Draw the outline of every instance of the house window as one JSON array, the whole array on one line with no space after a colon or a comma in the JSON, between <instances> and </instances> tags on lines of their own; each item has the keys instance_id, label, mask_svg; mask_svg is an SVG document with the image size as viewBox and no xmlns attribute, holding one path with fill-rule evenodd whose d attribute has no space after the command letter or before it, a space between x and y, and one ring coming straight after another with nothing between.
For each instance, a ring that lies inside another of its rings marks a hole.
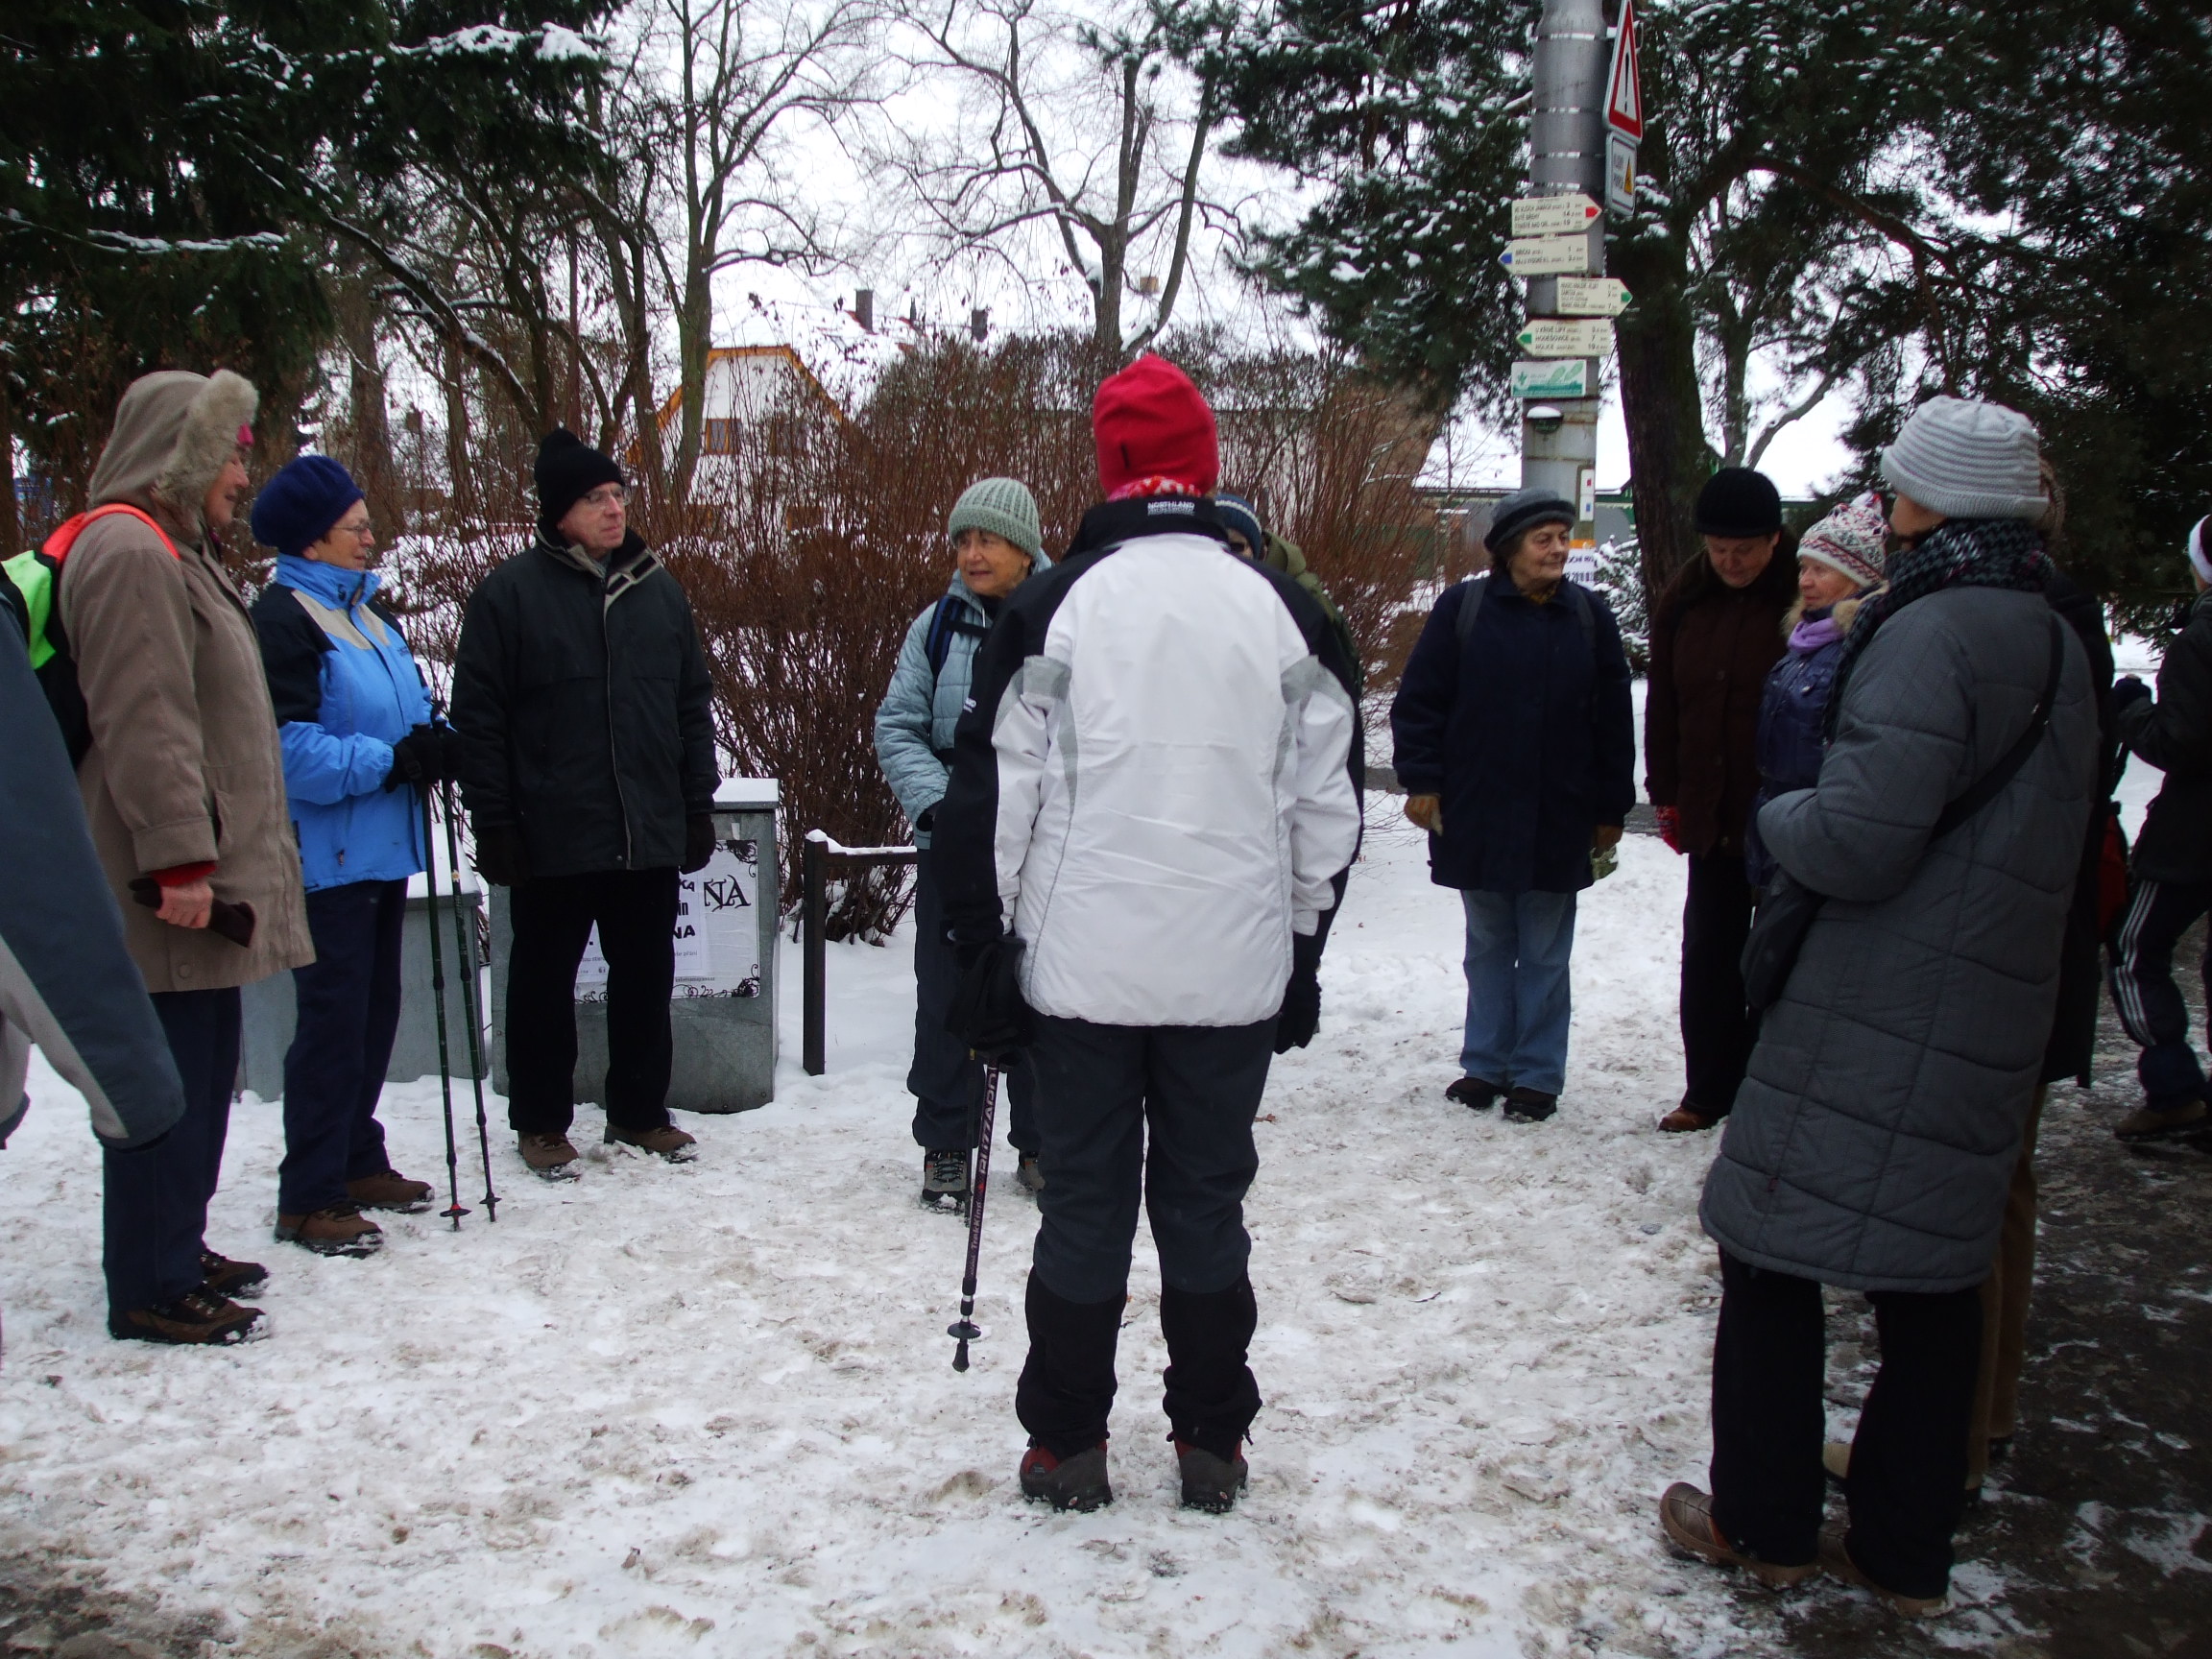
<instances>
[{"instance_id":1,"label":"house window","mask_svg":"<svg viewBox=\"0 0 2212 1659\"><path fill-rule=\"evenodd\" d=\"M733 454L737 451L739 423L736 420L709 418L705 421L704 451L710 454Z\"/></svg>"}]
</instances>

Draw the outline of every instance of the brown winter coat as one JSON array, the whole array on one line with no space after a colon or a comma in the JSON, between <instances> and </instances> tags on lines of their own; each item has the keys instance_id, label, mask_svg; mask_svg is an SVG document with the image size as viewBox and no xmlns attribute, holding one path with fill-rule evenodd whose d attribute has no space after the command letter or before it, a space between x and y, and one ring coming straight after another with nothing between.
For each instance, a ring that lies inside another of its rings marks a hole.
<instances>
[{"instance_id":1,"label":"brown winter coat","mask_svg":"<svg viewBox=\"0 0 2212 1659\"><path fill-rule=\"evenodd\" d=\"M85 527L67 555L58 587L62 618L86 702L93 743L78 771L81 791L104 870L124 914L129 947L151 991L160 993L234 987L313 961L297 851L286 806L280 747L254 629L202 517L201 500L235 449L236 432L255 412L254 389L236 374L163 372L141 377L126 393L90 485L90 504L126 502L152 515L177 546L175 558L147 525L124 514L106 517ZM216 897L251 904L258 921L252 947L243 950L211 930L174 927L132 900L128 885L137 876L210 861Z\"/></svg>"},{"instance_id":2,"label":"brown winter coat","mask_svg":"<svg viewBox=\"0 0 2212 1659\"><path fill-rule=\"evenodd\" d=\"M1650 633L1645 755L1647 794L1653 805L1677 808L1681 845L1687 853L1742 854L1748 815L1760 782L1754 753L1766 678L1785 647L1781 621L1797 597L1794 541L1787 533L1766 568L1743 589L1727 589L1711 570L1701 551L1675 581L1659 606Z\"/></svg>"}]
</instances>

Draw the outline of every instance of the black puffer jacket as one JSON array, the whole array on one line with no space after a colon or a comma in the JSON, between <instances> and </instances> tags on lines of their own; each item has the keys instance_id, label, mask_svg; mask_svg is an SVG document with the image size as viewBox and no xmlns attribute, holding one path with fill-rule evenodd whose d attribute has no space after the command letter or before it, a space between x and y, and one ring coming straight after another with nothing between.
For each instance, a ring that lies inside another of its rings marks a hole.
<instances>
[{"instance_id":1,"label":"black puffer jacket","mask_svg":"<svg viewBox=\"0 0 2212 1659\"><path fill-rule=\"evenodd\" d=\"M463 785L466 805L478 825L520 827L534 876L676 867L684 861L686 814L709 811L719 778L711 730L709 675L688 602L676 582L634 532L602 568L579 549L556 547L543 541L492 571L469 600L455 661L451 722L464 738Z\"/></svg>"},{"instance_id":2,"label":"black puffer jacket","mask_svg":"<svg viewBox=\"0 0 2212 1659\"><path fill-rule=\"evenodd\" d=\"M2118 711L2118 734L2128 750L2165 773L2163 785L2151 805L2132 854L2131 870L2136 878L2176 883L2212 882L2212 590L2195 600L2182 632L2169 644L2156 679L2156 701L2137 700Z\"/></svg>"}]
</instances>

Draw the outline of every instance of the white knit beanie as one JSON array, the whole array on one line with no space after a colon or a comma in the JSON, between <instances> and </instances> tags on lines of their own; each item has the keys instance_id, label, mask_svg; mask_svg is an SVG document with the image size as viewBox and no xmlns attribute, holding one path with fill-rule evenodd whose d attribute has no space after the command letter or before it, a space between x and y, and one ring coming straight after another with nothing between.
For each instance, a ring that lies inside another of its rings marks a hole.
<instances>
[{"instance_id":1,"label":"white knit beanie","mask_svg":"<svg viewBox=\"0 0 2212 1659\"><path fill-rule=\"evenodd\" d=\"M1882 476L1897 491L1935 513L1955 518L2040 520L2049 509L2039 471L2039 445L2034 425L2019 412L1998 404L1937 395L1915 411L1881 456Z\"/></svg>"}]
</instances>

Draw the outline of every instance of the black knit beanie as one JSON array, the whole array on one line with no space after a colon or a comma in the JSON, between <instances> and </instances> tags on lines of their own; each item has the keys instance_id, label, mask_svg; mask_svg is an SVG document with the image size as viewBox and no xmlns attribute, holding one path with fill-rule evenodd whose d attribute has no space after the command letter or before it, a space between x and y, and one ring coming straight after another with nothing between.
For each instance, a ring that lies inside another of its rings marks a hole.
<instances>
[{"instance_id":1,"label":"black knit beanie","mask_svg":"<svg viewBox=\"0 0 2212 1659\"><path fill-rule=\"evenodd\" d=\"M1695 528L1700 534L1725 538L1744 538L1773 535L1783 528L1780 495L1774 484L1762 473L1743 467L1720 468L1703 486L1695 507Z\"/></svg>"},{"instance_id":2,"label":"black knit beanie","mask_svg":"<svg viewBox=\"0 0 2212 1659\"><path fill-rule=\"evenodd\" d=\"M550 534L583 495L604 484L624 484L623 474L613 459L587 445L565 427L556 427L541 440L533 470L539 499L541 527Z\"/></svg>"},{"instance_id":3,"label":"black knit beanie","mask_svg":"<svg viewBox=\"0 0 2212 1659\"><path fill-rule=\"evenodd\" d=\"M1484 535L1484 546L1496 558L1503 558L1522 533L1547 523L1557 523L1572 528L1576 520L1576 509L1554 491L1531 486L1515 492L1503 498L1494 510L1490 525Z\"/></svg>"}]
</instances>

